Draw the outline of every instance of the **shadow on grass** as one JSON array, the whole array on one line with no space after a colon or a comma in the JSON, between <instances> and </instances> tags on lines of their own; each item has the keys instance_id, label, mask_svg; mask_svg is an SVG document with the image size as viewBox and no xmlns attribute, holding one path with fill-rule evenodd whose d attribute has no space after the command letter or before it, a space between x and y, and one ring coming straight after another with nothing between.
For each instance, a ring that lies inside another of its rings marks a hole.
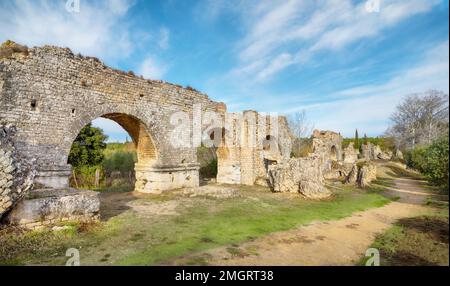
<instances>
[{"instance_id":1,"label":"shadow on grass","mask_svg":"<svg viewBox=\"0 0 450 286\"><path fill-rule=\"evenodd\" d=\"M444 217L436 216L421 216L419 217L400 219L393 227L383 234L378 236L372 247L377 248L380 252L381 261L382 265L401 266L422 266L445 265L449 265L449 248L448 244L449 226L448 216Z\"/></svg>"}]
</instances>

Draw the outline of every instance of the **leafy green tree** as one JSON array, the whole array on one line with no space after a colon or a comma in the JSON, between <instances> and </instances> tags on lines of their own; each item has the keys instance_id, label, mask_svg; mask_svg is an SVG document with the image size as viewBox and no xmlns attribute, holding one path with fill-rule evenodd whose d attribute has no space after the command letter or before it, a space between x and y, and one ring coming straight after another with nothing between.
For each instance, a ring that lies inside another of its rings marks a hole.
<instances>
[{"instance_id":1,"label":"leafy green tree","mask_svg":"<svg viewBox=\"0 0 450 286\"><path fill-rule=\"evenodd\" d=\"M94 166L98 165L102 162L104 158L104 154L103 152L106 147L106 141L108 136L104 134L102 129L93 126L89 123L80 132L72 145L68 161L73 167L90 166Z\"/></svg>"},{"instance_id":2,"label":"leafy green tree","mask_svg":"<svg viewBox=\"0 0 450 286\"><path fill-rule=\"evenodd\" d=\"M364 135L363 144L366 145L369 143L369 140L366 134L366 132Z\"/></svg>"}]
</instances>

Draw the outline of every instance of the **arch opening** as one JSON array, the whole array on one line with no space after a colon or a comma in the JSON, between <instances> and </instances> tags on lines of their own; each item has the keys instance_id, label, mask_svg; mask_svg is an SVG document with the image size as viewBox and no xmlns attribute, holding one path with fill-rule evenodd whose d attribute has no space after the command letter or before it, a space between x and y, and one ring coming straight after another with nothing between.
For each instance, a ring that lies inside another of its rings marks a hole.
<instances>
[{"instance_id":1,"label":"arch opening","mask_svg":"<svg viewBox=\"0 0 450 286\"><path fill-rule=\"evenodd\" d=\"M337 161L338 159L337 149L336 146L333 145L331 148L330 153L330 159L333 161Z\"/></svg>"},{"instance_id":2,"label":"arch opening","mask_svg":"<svg viewBox=\"0 0 450 286\"><path fill-rule=\"evenodd\" d=\"M118 189L131 191L136 189L136 172L135 170L137 165L150 167L155 164L158 158L158 153L151 135L146 126L141 120L131 115L120 113L108 113L95 119L79 130L76 138L72 143L70 154L67 161L72 167L72 171L69 183L71 187L82 188ZM97 119L107 119L99 126L91 126ZM123 134L128 135L126 140L114 135ZM128 136L131 138L131 142L128 141ZM106 140L109 136L110 140Z\"/></svg>"}]
</instances>

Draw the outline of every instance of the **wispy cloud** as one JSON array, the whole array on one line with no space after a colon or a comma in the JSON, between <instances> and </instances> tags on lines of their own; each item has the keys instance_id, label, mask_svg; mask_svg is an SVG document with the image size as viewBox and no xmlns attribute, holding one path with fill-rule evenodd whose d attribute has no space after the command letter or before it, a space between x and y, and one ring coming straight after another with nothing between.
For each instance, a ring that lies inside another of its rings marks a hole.
<instances>
[{"instance_id":1,"label":"wispy cloud","mask_svg":"<svg viewBox=\"0 0 450 286\"><path fill-rule=\"evenodd\" d=\"M307 104L292 108L282 109L281 112L285 113L289 113L305 109L312 115L317 127L325 129L337 130L347 135L351 135L355 128L363 129L369 134L376 135L384 132L388 123L387 119L394 110L395 106L408 94L417 92L421 92L432 89L442 90L448 94L449 90L449 44L448 40L439 44L427 51L422 60L416 65L397 74L384 83L377 85L367 85L338 91L334 94L330 95L331 99L325 102Z\"/></svg>"},{"instance_id":2,"label":"wispy cloud","mask_svg":"<svg viewBox=\"0 0 450 286\"><path fill-rule=\"evenodd\" d=\"M426 1L422 0L402 1L396 0L382 1L379 13L366 11L366 6L364 1L355 4L349 0L326 0L310 2L290 0L281 2L274 1L270 7L263 0L259 7L242 12L243 21L247 24L247 31L245 37L238 43L239 55L239 64L230 72L238 77L246 75L257 81L261 81L269 79L277 73L292 65L305 63L318 52L323 50L332 51L341 49L362 39L373 37L403 20L414 15L428 11L440 1L436 0Z\"/></svg>"},{"instance_id":3,"label":"wispy cloud","mask_svg":"<svg viewBox=\"0 0 450 286\"><path fill-rule=\"evenodd\" d=\"M65 1L33 1L19 0L17 1L3 1L0 5L0 40L9 39L32 46L37 45L50 44L69 47L76 52L104 58L126 57L133 51L135 39L133 33L128 30L129 23L123 19L133 4L133 1L125 0L104 1L96 2L80 1L80 11L76 13L71 13L66 10Z\"/></svg>"},{"instance_id":4,"label":"wispy cloud","mask_svg":"<svg viewBox=\"0 0 450 286\"><path fill-rule=\"evenodd\" d=\"M169 48L170 31L168 28L164 27L160 29L159 34L159 39L158 44L160 48L164 50Z\"/></svg>"},{"instance_id":5,"label":"wispy cloud","mask_svg":"<svg viewBox=\"0 0 450 286\"><path fill-rule=\"evenodd\" d=\"M169 67L165 64L160 62L156 59L152 57L147 57L142 63L140 67L139 68L138 73L146 78L153 79L162 79L162 78L167 71Z\"/></svg>"}]
</instances>

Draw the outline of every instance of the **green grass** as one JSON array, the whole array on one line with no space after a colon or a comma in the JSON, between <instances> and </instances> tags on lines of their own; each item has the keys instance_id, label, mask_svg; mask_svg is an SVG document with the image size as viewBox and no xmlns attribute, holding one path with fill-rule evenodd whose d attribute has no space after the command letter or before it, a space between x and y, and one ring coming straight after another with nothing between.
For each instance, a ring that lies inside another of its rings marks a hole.
<instances>
[{"instance_id":1,"label":"green grass","mask_svg":"<svg viewBox=\"0 0 450 286\"><path fill-rule=\"evenodd\" d=\"M162 242L165 237L171 237L169 241L149 247L145 247L120 259L117 263L121 265L150 265L168 260L172 257L182 256L194 251L199 251L214 247L241 242L265 235L272 232L286 230L315 221L320 221L343 218L356 211L361 211L371 207L380 207L389 201L380 195L366 193L364 194L341 194L335 200L323 202L315 202L296 199L289 199L292 201L276 200L242 201L236 199L215 207L220 209L213 210L207 207L200 207L187 210L179 217L174 218L171 222L162 224L147 232L147 236Z\"/></svg>"},{"instance_id":2,"label":"green grass","mask_svg":"<svg viewBox=\"0 0 450 286\"><path fill-rule=\"evenodd\" d=\"M434 265L449 266L449 256L448 235L449 231L448 208L446 212L442 212L429 215L403 219L399 220L396 224L383 234L378 236L371 247L379 250L380 254L380 264L384 266L430 266ZM360 264L365 265L366 258L363 258Z\"/></svg>"},{"instance_id":3,"label":"green grass","mask_svg":"<svg viewBox=\"0 0 450 286\"><path fill-rule=\"evenodd\" d=\"M185 198L176 209L179 215L155 215L143 216L131 211L125 211L109 220L90 227L73 224L69 230L60 232L35 231L31 237L27 234L0 234L0 260L2 264L62 265L66 262L65 250L70 247L80 248L81 265L149 265L169 263L172 258L184 256L194 252L255 239L273 232L286 230L316 221L339 219L350 215L354 212L382 206L390 201L376 192L368 190L362 191L349 188L338 192L333 199L326 201L309 201L297 197L271 193L267 189L255 187L241 187L241 197L230 199ZM150 203L161 204L179 200L181 198L170 194L134 199L143 204Z\"/></svg>"}]
</instances>

